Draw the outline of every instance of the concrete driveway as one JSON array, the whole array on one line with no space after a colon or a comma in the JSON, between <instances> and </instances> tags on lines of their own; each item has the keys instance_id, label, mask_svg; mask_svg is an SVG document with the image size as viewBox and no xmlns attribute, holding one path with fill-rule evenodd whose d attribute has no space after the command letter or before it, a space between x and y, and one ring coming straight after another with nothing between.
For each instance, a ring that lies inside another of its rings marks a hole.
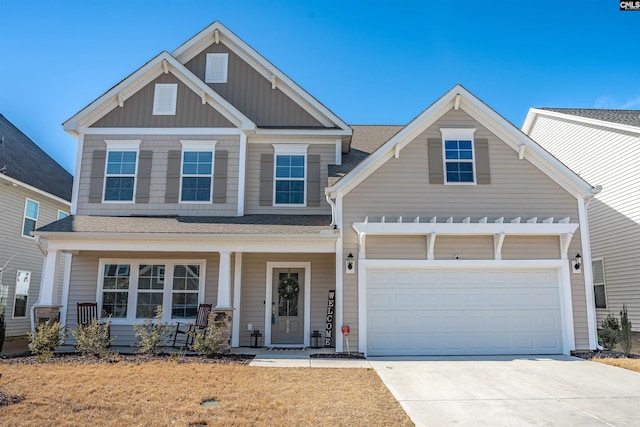
<instances>
[{"instance_id":1,"label":"concrete driveway","mask_svg":"<svg viewBox=\"0 0 640 427\"><path fill-rule=\"evenodd\" d=\"M369 362L417 426L448 426L453 425L472 426L640 426L640 373L566 356L478 356L474 357L368 357Z\"/></svg>"}]
</instances>

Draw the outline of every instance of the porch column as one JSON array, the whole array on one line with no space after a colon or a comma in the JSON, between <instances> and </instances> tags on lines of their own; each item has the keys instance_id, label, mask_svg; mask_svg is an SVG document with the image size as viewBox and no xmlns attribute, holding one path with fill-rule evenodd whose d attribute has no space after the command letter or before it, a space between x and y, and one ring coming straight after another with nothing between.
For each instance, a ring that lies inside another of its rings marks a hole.
<instances>
[{"instance_id":1,"label":"porch column","mask_svg":"<svg viewBox=\"0 0 640 427\"><path fill-rule=\"evenodd\" d=\"M219 266L218 291L216 309L231 309L231 252L227 251L219 252L220 257Z\"/></svg>"},{"instance_id":2,"label":"porch column","mask_svg":"<svg viewBox=\"0 0 640 427\"><path fill-rule=\"evenodd\" d=\"M57 290L58 281L56 280L57 276L58 255L59 251L57 250L49 250L45 258L44 263L39 295L39 299L36 305L43 306L52 306L60 303L57 301L58 288Z\"/></svg>"}]
</instances>

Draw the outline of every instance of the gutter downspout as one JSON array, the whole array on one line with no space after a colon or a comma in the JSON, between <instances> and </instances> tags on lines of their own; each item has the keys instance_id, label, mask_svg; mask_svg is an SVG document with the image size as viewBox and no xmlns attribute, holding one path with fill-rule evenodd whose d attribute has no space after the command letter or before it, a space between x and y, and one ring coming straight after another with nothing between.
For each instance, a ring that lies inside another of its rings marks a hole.
<instances>
[{"instance_id":1,"label":"gutter downspout","mask_svg":"<svg viewBox=\"0 0 640 427\"><path fill-rule=\"evenodd\" d=\"M332 188L328 187L326 188L325 189L325 196L328 203L331 207L331 211L332 219L330 226L334 227L335 228L337 224L336 223L336 205L334 201L333 201L331 197L332 193Z\"/></svg>"},{"instance_id":2,"label":"gutter downspout","mask_svg":"<svg viewBox=\"0 0 640 427\"><path fill-rule=\"evenodd\" d=\"M40 292L42 288L44 280L44 273L46 269L46 264L48 252L44 244L41 240L41 236L37 235L33 237L38 248L44 257L42 267L41 279L38 297L36 301L31 307L30 311L31 315L30 324L31 322L31 330L34 331L35 329L35 311L36 307L40 304L41 298Z\"/></svg>"}]
</instances>

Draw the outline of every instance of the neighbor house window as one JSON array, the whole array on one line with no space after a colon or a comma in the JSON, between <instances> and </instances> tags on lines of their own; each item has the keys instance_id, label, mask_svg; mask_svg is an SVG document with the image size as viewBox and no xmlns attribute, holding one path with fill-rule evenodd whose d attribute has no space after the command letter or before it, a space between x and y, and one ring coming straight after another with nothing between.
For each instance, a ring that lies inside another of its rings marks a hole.
<instances>
[{"instance_id":1,"label":"neighbor house window","mask_svg":"<svg viewBox=\"0 0 640 427\"><path fill-rule=\"evenodd\" d=\"M144 318L153 317L158 306L162 307L164 321L175 319L194 319L204 291L204 260L181 260L177 261L165 260L115 260L101 260L103 275L99 284L98 294L101 299L101 310L117 321L134 322Z\"/></svg>"},{"instance_id":2,"label":"neighbor house window","mask_svg":"<svg viewBox=\"0 0 640 427\"><path fill-rule=\"evenodd\" d=\"M592 264L593 280L594 288L595 304L596 308L603 309L607 308L606 296L605 279L604 264L603 259L592 259Z\"/></svg>"},{"instance_id":3,"label":"neighbor house window","mask_svg":"<svg viewBox=\"0 0 640 427\"><path fill-rule=\"evenodd\" d=\"M125 201L129 202L134 200L134 196L137 168L137 161L140 141L106 141L108 149L107 154L106 175L104 197L104 201Z\"/></svg>"},{"instance_id":4,"label":"neighbor house window","mask_svg":"<svg viewBox=\"0 0 640 427\"><path fill-rule=\"evenodd\" d=\"M294 145L288 146L284 144L274 144L275 152L275 166L274 168L275 180L274 190L275 194L275 205L305 205L306 169L306 157L307 145Z\"/></svg>"},{"instance_id":5,"label":"neighbor house window","mask_svg":"<svg viewBox=\"0 0 640 427\"><path fill-rule=\"evenodd\" d=\"M177 90L177 84L156 84L154 90L153 115L176 115Z\"/></svg>"},{"instance_id":6,"label":"neighbor house window","mask_svg":"<svg viewBox=\"0 0 640 427\"><path fill-rule=\"evenodd\" d=\"M228 65L228 53L208 53L206 56L205 83L227 83Z\"/></svg>"},{"instance_id":7,"label":"neighbor house window","mask_svg":"<svg viewBox=\"0 0 640 427\"><path fill-rule=\"evenodd\" d=\"M27 271L23 271L17 270L14 306L13 318L26 317L27 313L27 309L29 289L30 286L31 272Z\"/></svg>"},{"instance_id":8,"label":"neighbor house window","mask_svg":"<svg viewBox=\"0 0 640 427\"><path fill-rule=\"evenodd\" d=\"M58 211L57 220L63 219L69 216L69 214L70 213L59 210Z\"/></svg>"},{"instance_id":9,"label":"neighbor house window","mask_svg":"<svg viewBox=\"0 0 640 427\"><path fill-rule=\"evenodd\" d=\"M213 175L215 141L181 141L183 146L181 176L181 195L180 200L184 202L211 202Z\"/></svg>"},{"instance_id":10,"label":"neighbor house window","mask_svg":"<svg viewBox=\"0 0 640 427\"><path fill-rule=\"evenodd\" d=\"M450 184L469 184L475 183L473 136L475 129L458 129L442 128L443 148L443 155L445 174L445 183Z\"/></svg>"},{"instance_id":11,"label":"neighbor house window","mask_svg":"<svg viewBox=\"0 0 640 427\"><path fill-rule=\"evenodd\" d=\"M33 237L30 233L36 230L37 226L37 222L39 209L39 203L33 200L27 199L25 205L23 224L22 235L28 237Z\"/></svg>"}]
</instances>

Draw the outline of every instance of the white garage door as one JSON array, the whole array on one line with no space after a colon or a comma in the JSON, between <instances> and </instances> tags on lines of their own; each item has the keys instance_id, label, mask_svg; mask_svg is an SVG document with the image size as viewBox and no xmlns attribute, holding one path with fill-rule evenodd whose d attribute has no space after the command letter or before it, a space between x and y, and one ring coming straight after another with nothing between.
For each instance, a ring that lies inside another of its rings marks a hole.
<instances>
[{"instance_id":1,"label":"white garage door","mask_svg":"<svg viewBox=\"0 0 640 427\"><path fill-rule=\"evenodd\" d=\"M520 270L501 270L471 269L464 270L388 269L369 269L367 273L367 355L464 355L519 354L560 354L563 350L559 282L557 270L544 269Z\"/></svg>"}]
</instances>

